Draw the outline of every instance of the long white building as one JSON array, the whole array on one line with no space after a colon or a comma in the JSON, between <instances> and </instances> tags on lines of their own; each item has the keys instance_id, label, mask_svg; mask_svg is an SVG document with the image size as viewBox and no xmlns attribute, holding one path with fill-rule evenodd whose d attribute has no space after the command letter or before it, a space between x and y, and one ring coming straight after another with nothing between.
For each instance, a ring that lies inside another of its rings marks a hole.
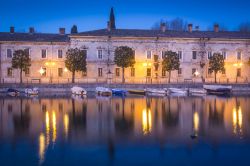
<instances>
[{"instance_id":1,"label":"long white building","mask_svg":"<svg viewBox=\"0 0 250 166\"><path fill-rule=\"evenodd\" d=\"M218 52L222 53L225 58L225 64L226 72L218 74L218 81L223 83L250 82L250 67L248 64L250 57L250 33L227 31L220 31L219 25L215 25L213 31L204 31L194 30L192 24L188 25L187 31L174 31L168 30L164 24L162 24L160 30L119 29L110 27L110 22L105 29L96 30L71 34L65 34L65 28L60 28L58 34L54 34L36 33L34 28L30 28L28 33L16 33L14 27L11 27L9 32L0 32L0 83L19 83L19 70L11 68L11 61L14 51L18 49L28 49L30 54L32 64L29 70L23 76L24 83L66 83L71 82L71 74L65 67L64 62L67 49L76 47L85 50L87 55L87 73L77 73L76 78L76 83L91 83L102 82L121 83L121 69L115 65L113 61L115 48L119 46L129 46L134 50L136 63L133 68L125 68L125 79L126 83L168 83L168 73L162 70L161 63L164 52L170 50L177 52L179 56L181 64L179 70L171 73L171 82L201 82L201 77L204 77L206 82L214 82L214 74L208 72L208 64L209 58L213 53ZM159 56L159 65L158 70L155 66L154 56ZM200 67L200 62L205 62L205 68Z\"/></svg>"}]
</instances>

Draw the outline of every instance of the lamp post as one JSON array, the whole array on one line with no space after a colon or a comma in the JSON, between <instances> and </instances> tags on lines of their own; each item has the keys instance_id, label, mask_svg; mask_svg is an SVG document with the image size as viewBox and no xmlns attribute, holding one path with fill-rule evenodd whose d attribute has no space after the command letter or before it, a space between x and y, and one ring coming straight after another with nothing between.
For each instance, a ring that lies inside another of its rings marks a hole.
<instances>
[{"instance_id":1,"label":"lamp post","mask_svg":"<svg viewBox=\"0 0 250 166\"><path fill-rule=\"evenodd\" d=\"M236 67L236 83L238 83L238 69L242 69L241 68L243 65L243 63L234 63L233 66Z\"/></svg>"}]
</instances>

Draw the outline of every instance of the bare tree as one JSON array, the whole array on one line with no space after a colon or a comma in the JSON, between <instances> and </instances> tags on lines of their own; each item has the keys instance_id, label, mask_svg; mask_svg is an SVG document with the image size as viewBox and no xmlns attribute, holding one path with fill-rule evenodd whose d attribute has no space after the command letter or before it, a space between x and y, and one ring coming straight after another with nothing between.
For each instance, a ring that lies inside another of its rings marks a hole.
<instances>
[{"instance_id":1,"label":"bare tree","mask_svg":"<svg viewBox=\"0 0 250 166\"><path fill-rule=\"evenodd\" d=\"M242 32L250 32L250 22L243 22L245 23L241 23L238 28L239 31Z\"/></svg>"},{"instance_id":2,"label":"bare tree","mask_svg":"<svg viewBox=\"0 0 250 166\"><path fill-rule=\"evenodd\" d=\"M174 18L176 19L168 20L163 20L163 19L154 23L152 27L153 30L158 30L160 29L160 25L161 23L165 23L166 24L166 28L170 30L179 31L186 31L187 29L187 21L186 21L181 18Z\"/></svg>"}]
</instances>

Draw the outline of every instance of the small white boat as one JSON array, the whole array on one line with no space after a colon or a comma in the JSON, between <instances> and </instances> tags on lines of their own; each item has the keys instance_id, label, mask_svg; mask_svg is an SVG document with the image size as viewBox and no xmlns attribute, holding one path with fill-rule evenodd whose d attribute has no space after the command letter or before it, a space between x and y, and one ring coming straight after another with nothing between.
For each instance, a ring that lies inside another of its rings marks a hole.
<instances>
[{"instance_id":1,"label":"small white boat","mask_svg":"<svg viewBox=\"0 0 250 166\"><path fill-rule=\"evenodd\" d=\"M19 91L15 89L10 88L8 89L7 90L7 94L14 97L19 95L21 93Z\"/></svg>"},{"instance_id":2,"label":"small white boat","mask_svg":"<svg viewBox=\"0 0 250 166\"><path fill-rule=\"evenodd\" d=\"M98 95L105 96L111 96L112 95L112 91L108 88L102 87L96 87L96 92Z\"/></svg>"},{"instance_id":3,"label":"small white boat","mask_svg":"<svg viewBox=\"0 0 250 166\"><path fill-rule=\"evenodd\" d=\"M71 90L72 94L77 95L82 95L80 96L85 95L87 94L87 91L83 88L75 86L71 88Z\"/></svg>"},{"instance_id":4,"label":"small white boat","mask_svg":"<svg viewBox=\"0 0 250 166\"><path fill-rule=\"evenodd\" d=\"M166 96L167 94L167 92L163 89L156 89L148 88L144 90L146 91L146 93L151 96Z\"/></svg>"},{"instance_id":5,"label":"small white boat","mask_svg":"<svg viewBox=\"0 0 250 166\"><path fill-rule=\"evenodd\" d=\"M232 86L218 85L203 85L203 87L207 92L209 94L221 95L225 95L230 94L232 90Z\"/></svg>"},{"instance_id":6,"label":"small white boat","mask_svg":"<svg viewBox=\"0 0 250 166\"><path fill-rule=\"evenodd\" d=\"M169 88L167 89L165 88L166 91L171 94L174 93L183 95L187 95L187 91L188 93L187 89L173 88Z\"/></svg>"},{"instance_id":7,"label":"small white boat","mask_svg":"<svg viewBox=\"0 0 250 166\"><path fill-rule=\"evenodd\" d=\"M25 91L26 94L31 95L38 95L39 91L38 92L38 88L26 88Z\"/></svg>"},{"instance_id":8,"label":"small white boat","mask_svg":"<svg viewBox=\"0 0 250 166\"><path fill-rule=\"evenodd\" d=\"M207 94L207 91L203 89L197 89L191 88L187 91L189 91L189 94L194 95L203 95Z\"/></svg>"}]
</instances>

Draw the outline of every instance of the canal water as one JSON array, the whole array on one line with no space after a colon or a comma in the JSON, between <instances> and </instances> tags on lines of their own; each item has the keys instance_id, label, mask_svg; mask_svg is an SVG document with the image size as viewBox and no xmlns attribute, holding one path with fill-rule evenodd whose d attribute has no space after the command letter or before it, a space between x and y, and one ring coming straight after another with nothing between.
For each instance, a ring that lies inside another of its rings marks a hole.
<instances>
[{"instance_id":1,"label":"canal water","mask_svg":"<svg viewBox=\"0 0 250 166\"><path fill-rule=\"evenodd\" d=\"M250 161L250 96L218 97L213 96L197 97L147 97L129 96L125 98L115 97L110 98L90 96L84 99L71 97L72 96L47 96L36 98L21 97L17 98L9 97L4 96L0 97L0 166L23 165L100 165L181 165L199 166L202 165L249 165Z\"/></svg>"}]
</instances>

